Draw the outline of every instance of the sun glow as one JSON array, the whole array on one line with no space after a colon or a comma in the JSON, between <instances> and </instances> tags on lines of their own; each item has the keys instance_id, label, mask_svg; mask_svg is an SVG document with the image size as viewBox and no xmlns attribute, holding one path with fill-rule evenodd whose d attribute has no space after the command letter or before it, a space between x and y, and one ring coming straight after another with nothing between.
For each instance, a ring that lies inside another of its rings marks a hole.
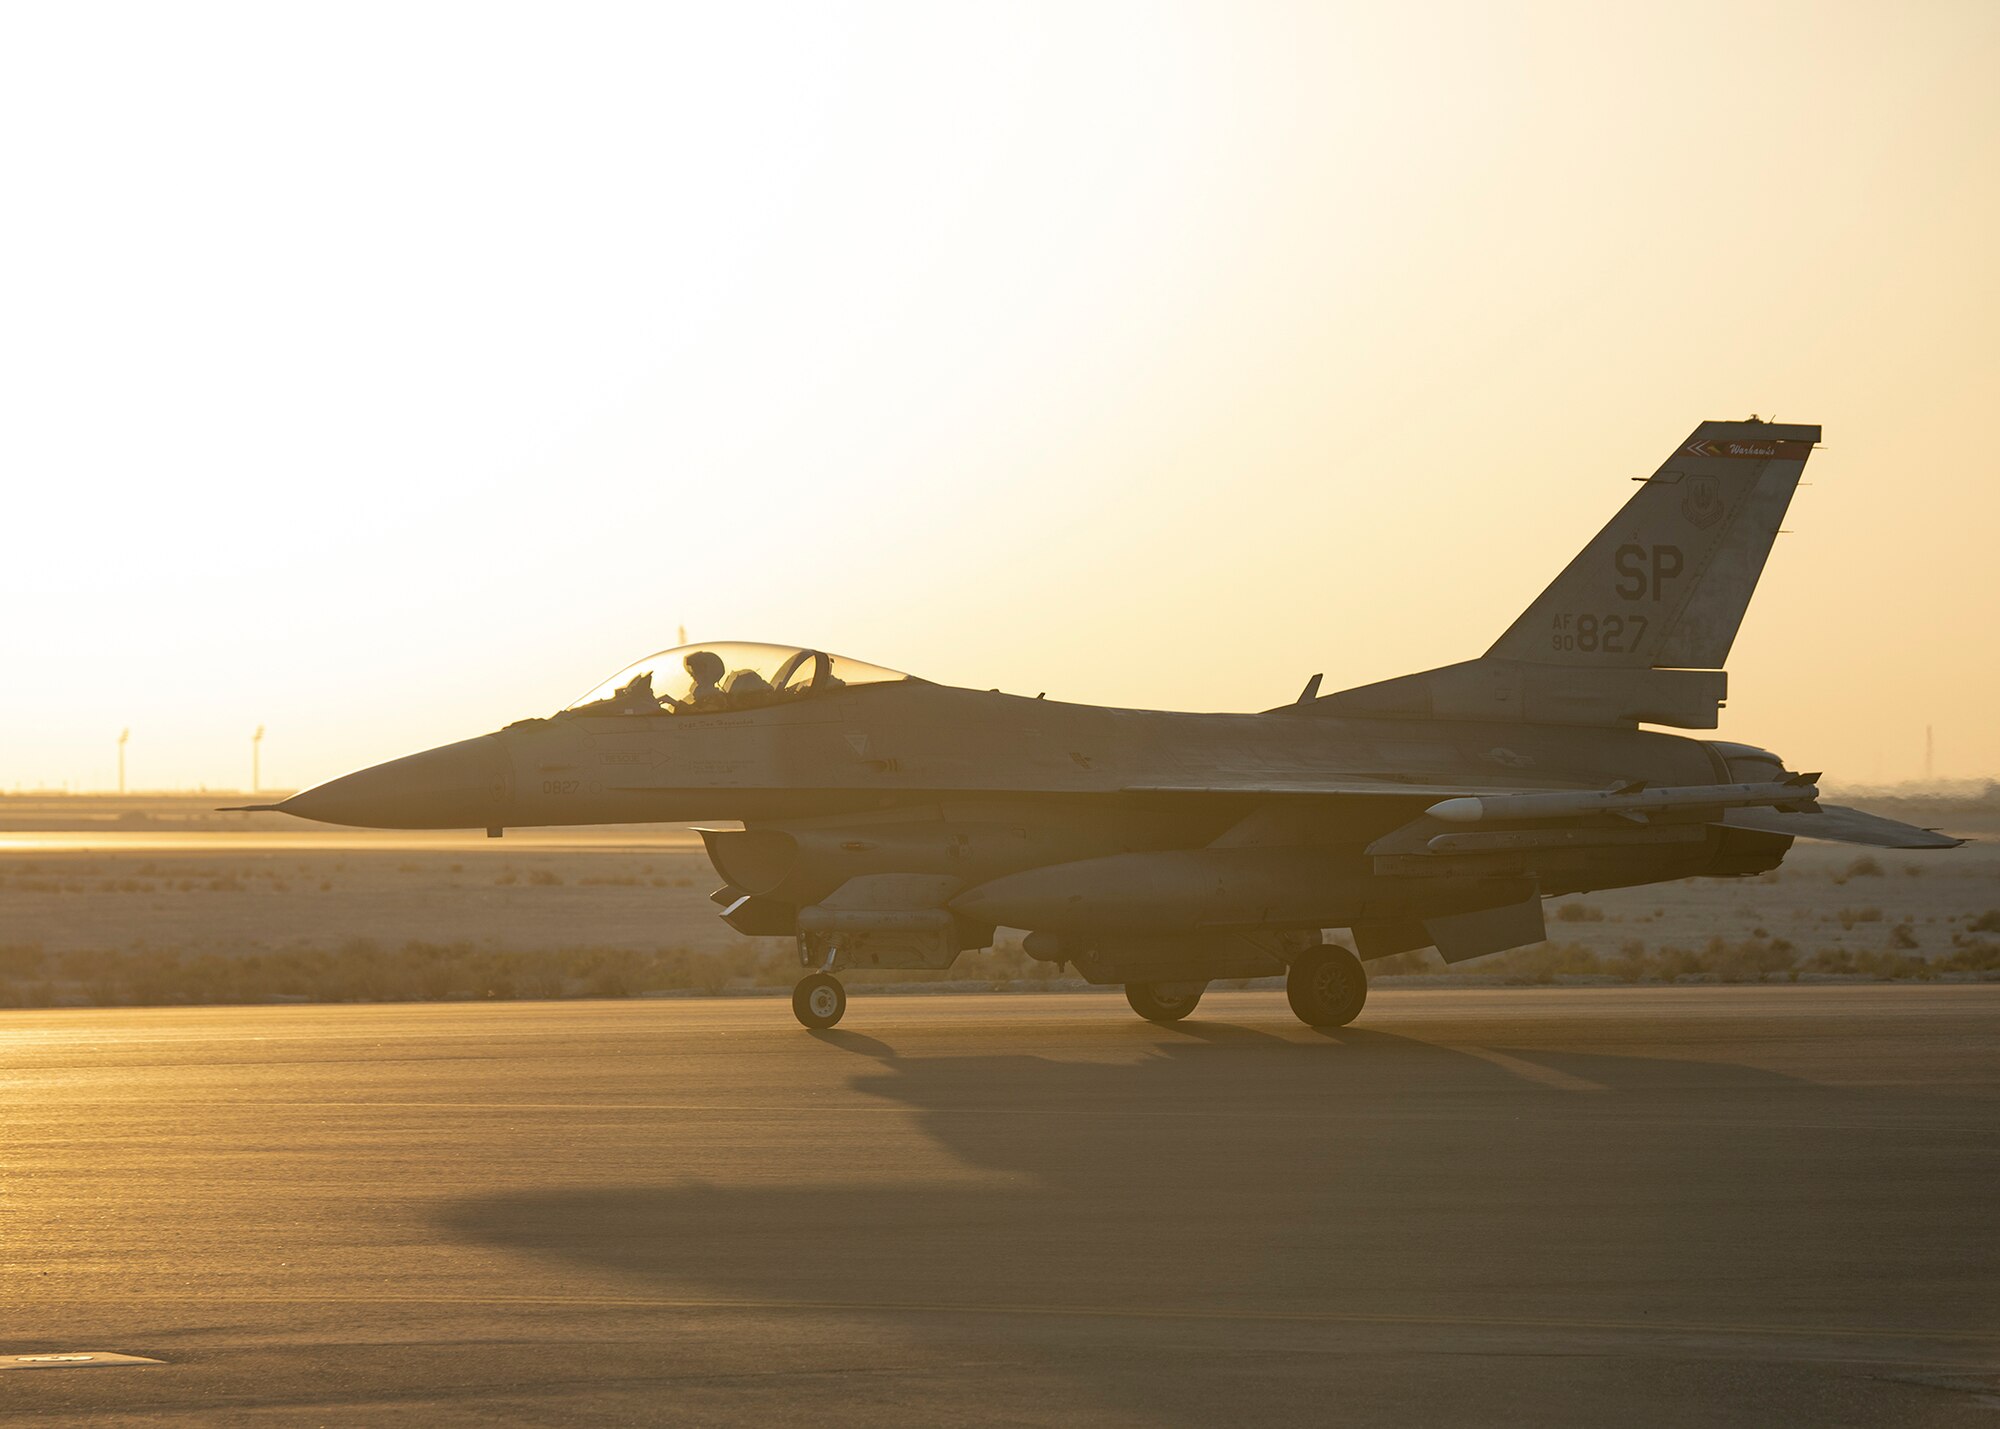
<instances>
[{"instance_id":1,"label":"sun glow","mask_svg":"<svg viewBox=\"0 0 2000 1429\"><path fill-rule=\"evenodd\" d=\"M1975 450L1995 387L2000 298L1987 249L2000 214L1994 6L1859 7L1265 6L520 8L16 7L0 25L12 277L0 347L7 508L0 784L111 784L114 735L129 723L135 787L240 781L252 727L267 724L266 783L292 786L539 712L685 627L809 641L958 683L1100 702L1251 710L1284 701L1316 670L1333 689L1478 654L1695 421L1770 410L1829 432L1737 646L1726 734L1775 744L1853 779L1915 774L1924 725L1938 723L1940 774L2000 767L1987 550L2000 502Z\"/></svg>"}]
</instances>

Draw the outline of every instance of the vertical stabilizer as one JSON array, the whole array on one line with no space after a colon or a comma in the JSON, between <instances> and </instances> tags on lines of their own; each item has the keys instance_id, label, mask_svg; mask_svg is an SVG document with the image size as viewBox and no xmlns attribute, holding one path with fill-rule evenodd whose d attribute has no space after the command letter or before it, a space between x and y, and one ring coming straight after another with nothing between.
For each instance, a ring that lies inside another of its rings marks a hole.
<instances>
[{"instance_id":1,"label":"vertical stabilizer","mask_svg":"<svg viewBox=\"0 0 2000 1429\"><path fill-rule=\"evenodd\" d=\"M1808 457L1820 437L1820 427L1751 422L1704 422L1639 486L1627 503L1481 658L1342 691L1312 702L1318 713L1631 726L1642 722L1712 729L1726 692L1726 660Z\"/></svg>"},{"instance_id":2,"label":"vertical stabilizer","mask_svg":"<svg viewBox=\"0 0 2000 1429\"><path fill-rule=\"evenodd\" d=\"M1496 642L1487 655L1533 663L1591 667L1722 669L1810 452L1820 438L1819 426L1713 421L1702 423L1639 488L1623 508Z\"/></svg>"}]
</instances>

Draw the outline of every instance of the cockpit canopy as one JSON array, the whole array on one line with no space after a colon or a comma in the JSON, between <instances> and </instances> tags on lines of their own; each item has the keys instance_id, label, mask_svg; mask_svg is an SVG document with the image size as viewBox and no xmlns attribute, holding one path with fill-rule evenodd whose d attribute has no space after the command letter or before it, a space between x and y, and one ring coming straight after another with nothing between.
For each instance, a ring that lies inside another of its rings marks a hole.
<instances>
[{"instance_id":1,"label":"cockpit canopy","mask_svg":"<svg viewBox=\"0 0 2000 1429\"><path fill-rule=\"evenodd\" d=\"M567 708L566 713L586 712L595 715L685 715L753 709L820 696L845 687L906 681L912 676L812 649L745 642L710 642L661 651L620 671Z\"/></svg>"}]
</instances>

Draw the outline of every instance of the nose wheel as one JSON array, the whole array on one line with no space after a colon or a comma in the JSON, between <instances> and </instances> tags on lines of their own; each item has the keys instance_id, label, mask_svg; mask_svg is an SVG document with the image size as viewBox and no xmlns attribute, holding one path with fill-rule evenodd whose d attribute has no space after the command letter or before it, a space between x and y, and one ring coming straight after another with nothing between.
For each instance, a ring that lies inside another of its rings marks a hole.
<instances>
[{"instance_id":1,"label":"nose wheel","mask_svg":"<svg viewBox=\"0 0 2000 1429\"><path fill-rule=\"evenodd\" d=\"M792 997L792 1005L798 1021L808 1029L821 1030L831 1028L840 1021L847 1004L847 997L843 984L829 972L815 972L804 977L795 987Z\"/></svg>"}]
</instances>

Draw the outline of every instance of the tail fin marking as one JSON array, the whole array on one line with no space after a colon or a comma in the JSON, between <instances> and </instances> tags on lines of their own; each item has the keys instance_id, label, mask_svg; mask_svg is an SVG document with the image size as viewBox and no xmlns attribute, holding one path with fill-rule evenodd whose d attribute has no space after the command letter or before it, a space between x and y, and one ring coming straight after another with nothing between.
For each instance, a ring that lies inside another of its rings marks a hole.
<instances>
[{"instance_id":1,"label":"tail fin marking","mask_svg":"<svg viewBox=\"0 0 2000 1429\"><path fill-rule=\"evenodd\" d=\"M1602 668L1722 669L1820 427L1746 422L1704 422L1634 494L1619 512L1491 647L1487 656L1535 663Z\"/></svg>"}]
</instances>

